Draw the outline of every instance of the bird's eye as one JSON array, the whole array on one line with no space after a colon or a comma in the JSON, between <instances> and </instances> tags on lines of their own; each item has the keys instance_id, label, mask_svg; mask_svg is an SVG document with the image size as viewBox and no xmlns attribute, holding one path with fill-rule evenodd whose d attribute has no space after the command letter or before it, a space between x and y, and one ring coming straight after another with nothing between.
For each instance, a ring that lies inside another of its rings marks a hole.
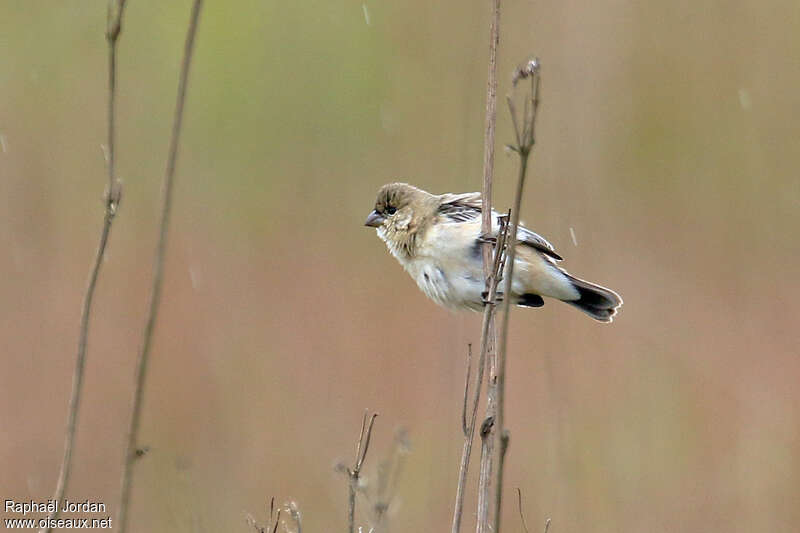
<instances>
[{"instance_id":1,"label":"bird's eye","mask_svg":"<svg viewBox=\"0 0 800 533\"><path fill-rule=\"evenodd\" d=\"M391 215L395 214L397 210L395 207L389 206L387 208L386 206L385 212L387 215Z\"/></svg>"}]
</instances>

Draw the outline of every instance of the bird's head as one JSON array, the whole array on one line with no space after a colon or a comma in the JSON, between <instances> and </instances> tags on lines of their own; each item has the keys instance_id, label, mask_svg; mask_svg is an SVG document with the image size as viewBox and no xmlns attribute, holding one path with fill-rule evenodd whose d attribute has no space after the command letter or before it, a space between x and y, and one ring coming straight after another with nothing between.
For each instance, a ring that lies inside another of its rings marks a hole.
<instances>
[{"instance_id":1,"label":"bird's head","mask_svg":"<svg viewBox=\"0 0 800 533\"><path fill-rule=\"evenodd\" d=\"M405 183L391 183L381 187L378 192L373 210L368 216L365 222L365 226L376 228L379 235L395 253L402 251L412 256L416 238L426 227L435 214L438 204L437 197L417 188Z\"/></svg>"}]
</instances>

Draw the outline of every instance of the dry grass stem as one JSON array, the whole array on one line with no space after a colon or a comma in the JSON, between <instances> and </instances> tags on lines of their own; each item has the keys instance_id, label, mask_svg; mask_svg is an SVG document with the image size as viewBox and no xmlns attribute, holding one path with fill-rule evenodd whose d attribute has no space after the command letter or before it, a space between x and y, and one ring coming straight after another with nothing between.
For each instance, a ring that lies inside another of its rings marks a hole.
<instances>
[{"instance_id":1,"label":"dry grass stem","mask_svg":"<svg viewBox=\"0 0 800 533\"><path fill-rule=\"evenodd\" d=\"M523 79L530 79L530 93L526 95L523 115L520 122L511 96L507 98L518 145L510 147L520 156L519 171L509 231L511 237L507 252L508 266L505 272L505 292L510 295L515 263L517 230L519 223L522 197L526 178L529 155L535 143L535 124L539 102L540 67L538 59L532 59L514 72L513 83L514 87ZM500 455L495 490L495 508L494 531L500 531L501 509L503 490L503 474L504 458L508 446L509 434L504 425L505 403L505 379L510 311L510 297L503 300L503 315L496 369L496 386L493 391L496 398L496 409L495 413Z\"/></svg>"},{"instance_id":2,"label":"dry grass stem","mask_svg":"<svg viewBox=\"0 0 800 533\"><path fill-rule=\"evenodd\" d=\"M203 0L194 0L186 37L179 81L177 99L166 169L163 184L163 194L159 226L159 235L154 259L153 278L143 338L136 367L135 386L132 403L130 423L127 435L121 484L121 491L117 524L121 533L126 531L133 469L137 457L136 451L146 376L154 331L159 309L163 278L163 267L172 202L173 185L187 88L196 32Z\"/></svg>"},{"instance_id":3,"label":"dry grass stem","mask_svg":"<svg viewBox=\"0 0 800 533\"><path fill-rule=\"evenodd\" d=\"M473 391L473 407L469 425L466 429L459 470L451 533L459 533L463 514L463 503L477 412L486 361L487 352L495 347L496 330L494 322L496 284L497 276L493 271L492 249L491 243L487 241L482 248L483 267L488 304L484 312L481 335L481 345L477 373L476 385ZM497 52L499 41L499 22L500 4L499 0L490 0L491 11L488 67L484 141L484 154L482 196L482 220L481 231L486 237L491 234L492 213L491 208L493 175L494 165L497 79L496 74Z\"/></svg>"},{"instance_id":4,"label":"dry grass stem","mask_svg":"<svg viewBox=\"0 0 800 533\"><path fill-rule=\"evenodd\" d=\"M462 411L462 430L464 437L469 437L467 421L467 410L470 385L472 358L472 344L469 342L466 360L466 365L465 380L463 400Z\"/></svg>"},{"instance_id":5,"label":"dry grass stem","mask_svg":"<svg viewBox=\"0 0 800 533\"><path fill-rule=\"evenodd\" d=\"M517 487L518 503L518 510L521 522L525 533L530 533L524 516L523 510L522 499L521 489Z\"/></svg>"},{"instance_id":6,"label":"dry grass stem","mask_svg":"<svg viewBox=\"0 0 800 533\"><path fill-rule=\"evenodd\" d=\"M126 0L110 0L108 7L108 20L106 34L109 50L108 93L108 131L107 164L108 182L104 196L105 210L101 232L83 300L80 319L78 345L69 404L63 456L53 500L62 501L69 483L78 416L81 398L92 306L100 271L103 263L113 221L121 200L121 185L115 174L115 145L116 59L117 43L121 29L121 20ZM59 516L58 508L48 515L48 527L39 530L48 533L52 530L49 524Z\"/></svg>"},{"instance_id":7,"label":"dry grass stem","mask_svg":"<svg viewBox=\"0 0 800 533\"><path fill-rule=\"evenodd\" d=\"M302 533L301 516L297 504L293 501L285 503L282 508L275 509L275 498L270 498L268 521L266 525L260 525L253 516L247 514L246 519L247 523L252 529L258 533L276 533L279 525L283 524L283 530L288 533ZM295 527L294 532L290 531L288 526L285 522L281 522L281 512L284 511L291 517Z\"/></svg>"},{"instance_id":8,"label":"dry grass stem","mask_svg":"<svg viewBox=\"0 0 800 533\"><path fill-rule=\"evenodd\" d=\"M487 356L490 350L491 332L497 300L497 289L505 263L505 252L508 233L507 217L498 217L500 226L490 270L488 288L485 300L486 304L483 317L481 336L481 346L476 378L472 390L472 400L469 406L465 403L461 421L468 420L462 452L452 527L452 533L459 530L463 512L463 500L465 491L469 460L471 453L483 378ZM466 381L465 389L469 388L469 381ZM466 407L470 407L470 414L466 412Z\"/></svg>"},{"instance_id":9,"label":"dry grass stem","mask_svg":"<svg viewBox=\"0 0 800 533\"><path fill-rule=\"evenodd\" d=\"M485 418L481 426L480 434L481 442L480 470L479 475L476 532L480 533L488 533L490 527L489 522L489 489L491 485L492 473L493 444L494 446L493 433L495 421L494 417L490 415ZM488 411L491 406L486 406Z\"/></svg>"},{"instance_id":10,"label":"dry grass stem","mask_svg":"<svg viewBox=\"0 0 800 533\"><path fill-rule=\"evenodd\" d=\"M339 467L348 475L348 532L355 533L355 516L356 494L358 487L361 470L369 448L374 422L378 415L376 412L370 416L366 410L362 419L361 429L357 443L356 456L352 467Z\"/></svg>"}]
</instances>

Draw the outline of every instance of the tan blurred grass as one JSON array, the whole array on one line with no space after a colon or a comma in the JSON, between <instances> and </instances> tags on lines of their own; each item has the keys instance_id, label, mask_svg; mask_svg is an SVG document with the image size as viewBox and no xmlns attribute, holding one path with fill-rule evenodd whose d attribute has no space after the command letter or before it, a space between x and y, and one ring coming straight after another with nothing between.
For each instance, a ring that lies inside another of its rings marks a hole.
<instances>
[{"instance_id":1,"label":"tan blurred grass","mask_svg":"<svg viewBox=\"0 0 800 533\"><path fill-rule=\"evenodd\" d=\"M393 422L409 427L414 445L392 522L397 529L437 530L449 523L459 450L459 417L465 344L477 341L478 317L448 314L425 300L371 232L360 226L379 184L400 177L435 191L479 188L487 13L483 5L367 2L369 26L360 3L273 4L209 2L198 47L186 120L163 310L156 340L143 432L153 451L141 463L133 510L134 530L234 530L272 494L300 501L308 531L344 526L346 495L331 466L352 453L352 434L363 406L382 412L373 447L377 457L390 444ZM550 516L562 531L794 531L799 520L798 359L798 258L800 63L797 59L800 14L794 3L676 3L512 3L504 8L499 73L534 51L544 61L543 102L524 219L556 244L570 270L618 289L627 302L614 326L602 328L565 306L549 305L514 319L508 372L508 425L514 434L505 479L524 491L529 524ZM0 326L2 332L0 496L46 499L57 473L80 299L102 208L105 58L104 7L77 2L29 2L1 7L0 127L7 149L0 154L0 274ZM155 235L155 214L187 3L131 3L120 58L119 170L127 190L98 294L72 495L116 501L124 426ZM510 202L515 160L498 155L498 207ZM501 112L497 139L511 139L509 119ZM504 524L517 520L511 505Z\"/></svg>"}]
</instances>

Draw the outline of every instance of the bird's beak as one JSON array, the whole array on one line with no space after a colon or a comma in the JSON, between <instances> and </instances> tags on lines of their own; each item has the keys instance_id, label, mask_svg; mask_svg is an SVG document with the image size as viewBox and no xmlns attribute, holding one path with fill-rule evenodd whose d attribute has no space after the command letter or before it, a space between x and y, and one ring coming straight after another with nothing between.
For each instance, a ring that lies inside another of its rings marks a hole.
<instances>
[{"instance_id":1,"label":"bird's beak","mask_svg":"<svg viewBox=\"0 0 800 533\"><path fill-rule=\"evenodd\" d=\"M381 226L384 220L385 220L383 216L379 213L377 211L373 210L368 216L365 222L365 226L372 227L377 227Z\"/></svg>"}]
</instances>

